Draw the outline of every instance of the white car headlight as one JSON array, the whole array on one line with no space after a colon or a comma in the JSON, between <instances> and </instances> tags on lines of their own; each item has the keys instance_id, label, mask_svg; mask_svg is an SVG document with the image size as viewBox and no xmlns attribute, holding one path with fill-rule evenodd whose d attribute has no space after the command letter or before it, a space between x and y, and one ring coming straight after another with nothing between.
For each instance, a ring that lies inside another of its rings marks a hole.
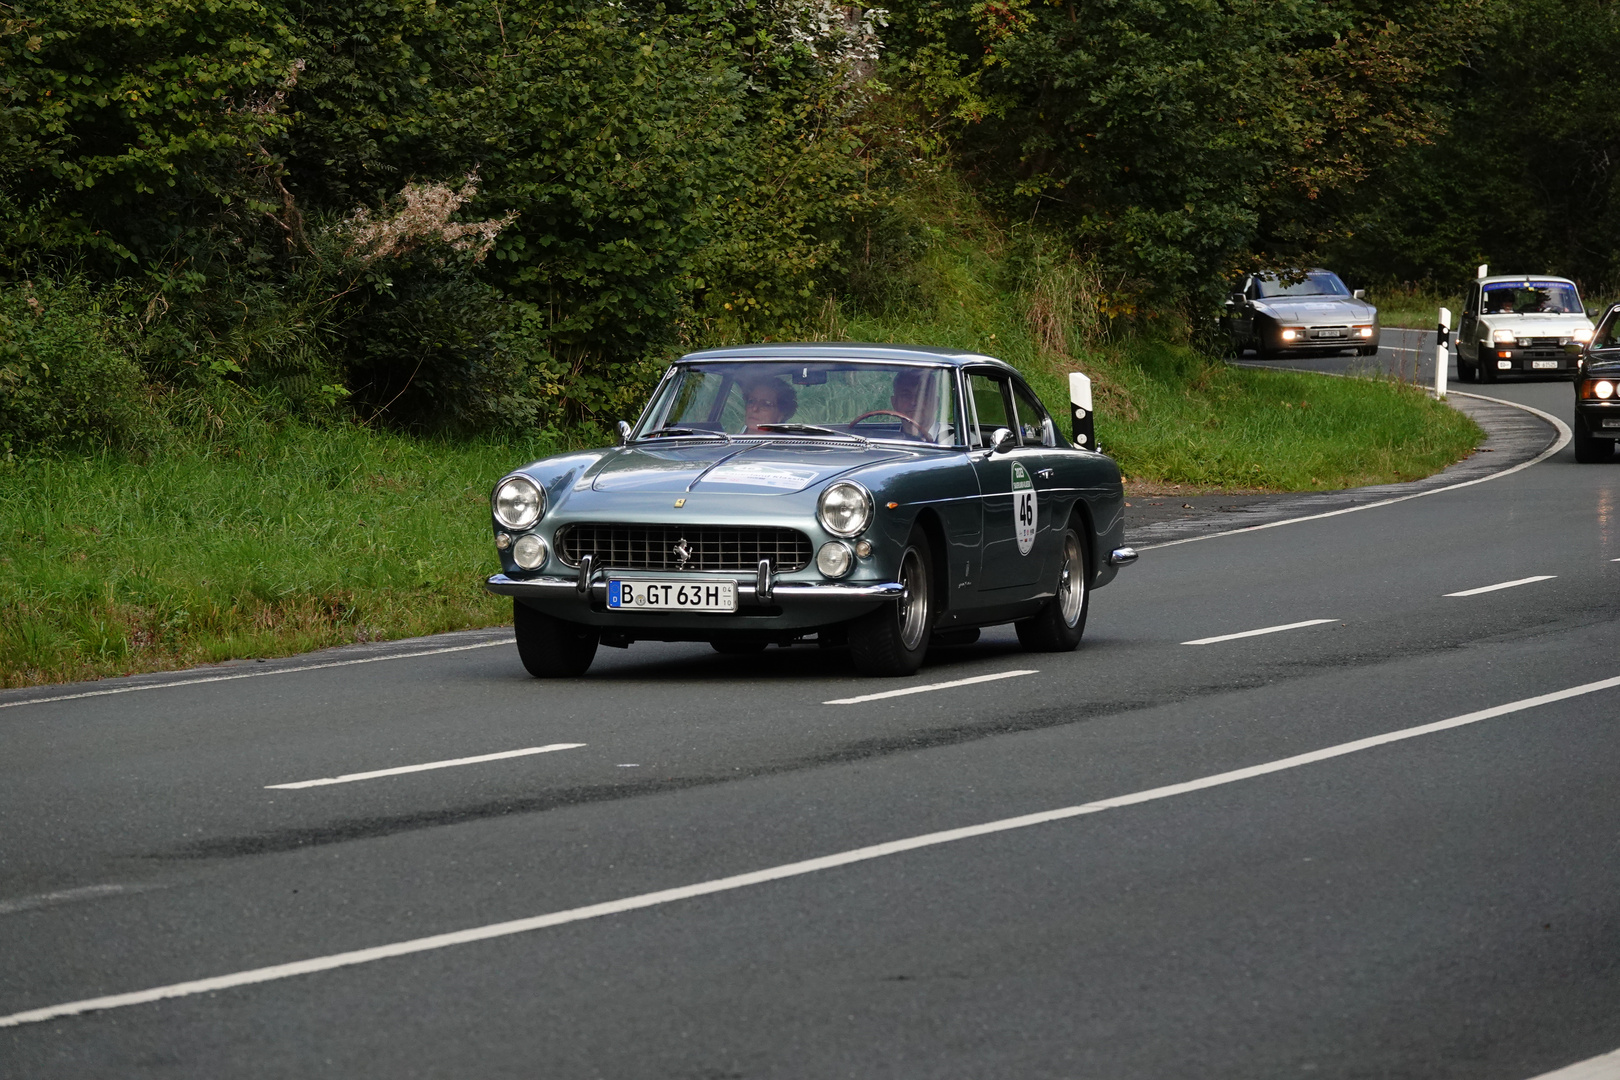
<instances>
[{"instance_id":1,"label":"white car headlight","mask_svg":"<svg viewBox=\"0 0 1620 1080\"><path fill-rule=\"evenodd\" d=\"M547 554L546 545L541 538L532 534L527 534L518 538L512 549L513 558L518 566L526 570L533 570L544 564Z\"/></svg>"},{"instance_id":2,"label":"white car headlight","mask_svg":"<svg viewBox=\"0 0 1620 1080\"><path fill-rule=\"evenodd\" d=\"M1590 341L1593 335L1593 328L1583 327L1574 329L1571 336L1573 340L1584 344Z\"/></svg>"},{"instance_id":3,"label":"white car headlight","mask_svg":"<svg viewBox=\"0 0 1620 1080\"><path fill-rule=\"evenodd\" d=\"M1491 333L1493 342L1503 344L1513 344L1517 341L1517 336L1515 332L1510 330L1495 330Z\"/></svg>"},{"instance_id":4,"label":"white car headlight","mask_svg":"<svg viewBox=\"0 0 1620 1080\"><path fill-rule=\"evenodd\" d=\"M1281 331L1281 338L1285 341L1291 341L1303 336L1303 331L1291 328L1286 328Z\"/></svg>"},{"instance_id":5,"label":"white car headlight","mask_svg":"<svg viewBox=\"0 0 1620 1080\"><path fill-rule=\"evenodd\" d=\"M514 475L501 480L492 496L491 503L494 516L503 526L516 531L526 530L543 516L545 505L544 493L536 483L524 475Z\"/></svg>"},{"instance_id":6,"label":"white car headlight","mask_svg":"<svg viewBox=\"0 0 1620 1080\"><path fill-rule=\"evenodd\" d=\"M853 565L854 557L849 545L841 541L829 541L820 547L816 560L817 568L825 576L831 578L841 578L847 574Z\"/></svg>"},{"instance_id":7,"label":"white car headlight","mask_svg":"<svg viewBox=\"0 0 1620 1080\"><path fill-rule=\"evenodd\" d=\"M1602 399L1607 399L1613 396L1615 392L1615 388L1614 384L1607 380L1603 380L1596 383L1593 388L1594 395Z\"/></svg>"},{"instance_id":8,"label":"white car headlight","mask_svg":"<svg viewBox=\"0 0 1620 1080\"><path fill-rule=\"evenodd\" d=\"M851 481L838 481L824 490L818 500L817 513L819 522L828 533L840 537L852 537L862 532L872 523L873 503L871 496L862 486Z\"/></svg>"}]
</instances>

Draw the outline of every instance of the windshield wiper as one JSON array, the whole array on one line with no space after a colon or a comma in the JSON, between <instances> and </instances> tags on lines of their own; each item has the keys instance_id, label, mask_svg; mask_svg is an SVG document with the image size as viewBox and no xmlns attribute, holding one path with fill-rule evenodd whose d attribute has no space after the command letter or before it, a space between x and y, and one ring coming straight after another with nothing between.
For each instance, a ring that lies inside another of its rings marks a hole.
<instances>
[{"instance_id":1,"label":"windshield wiper","mask_svg":"<svg viewBox=\"0 0 1620 1080\"><path fill-rule=\"evenodd\" d=\"M759 431L770 433L824 435L839 438L851 439L858 442L864 447L870 447L870 442L866 437L850 432L843 432L823 426L802 423L784 422L782 423L767 423L755 425Z\"/></svg>"},{"instance_id":2,"label":"windshield wiper","mask_svg":"<svg viewBox=\"0 0 1620 1080\"><path fill-rule=\"evenodd\" d=\"M733 441L730 435L722 431L665 426L643 434L638 438L647 439L679 437L717 438L729 444Z\"/></svg>"}]
</instances>

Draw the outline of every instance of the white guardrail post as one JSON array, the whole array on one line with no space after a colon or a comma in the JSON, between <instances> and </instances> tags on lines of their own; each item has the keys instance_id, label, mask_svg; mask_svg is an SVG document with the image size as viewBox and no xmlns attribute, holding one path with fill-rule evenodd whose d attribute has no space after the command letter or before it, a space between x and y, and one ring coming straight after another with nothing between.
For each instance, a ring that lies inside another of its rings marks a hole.
<instances>
[{"instance_id":1,"label":"white guardrail post","mask_svg":"<svg viewBox=\"0 0 1620 1080\"><path fill-rule=\"evenodd\" d=\"M1071 406L1071 424L1073 441L1077 446L1093 451L1097 450L1090 378L1083 373L1073 372L1069 374L1069 383Z\"/></svg>"},{"instance_id":2,"label":"white guardrail post","mask_svg":"<svg viewBox=\"0 0 1620 1080\"><path fill-rule=\"evenodd\" d=\"M1449 360L1448 349L1450 334L1451 313L1448 308L1440 307L1439 312L1437 339L1435 354L1435 374L1434 385L1436 398L1442 400L1446 397Z\"/></svg>"}]
</instances>

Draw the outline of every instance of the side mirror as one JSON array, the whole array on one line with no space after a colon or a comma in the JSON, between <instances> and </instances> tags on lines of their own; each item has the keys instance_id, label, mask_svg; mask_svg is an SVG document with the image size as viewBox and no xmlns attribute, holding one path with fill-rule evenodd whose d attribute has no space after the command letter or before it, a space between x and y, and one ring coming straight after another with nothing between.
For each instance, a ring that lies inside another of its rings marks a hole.
<instances>
[{"instance_id":1,"label":"side mirror","mask_svg":"<svg viewBox=\"0 0 1620 1080\"><path fill-rule=\"evenodd\" d=\"M1353 291L1353 298L1357 300L1365 300L1365 289L1357 289Z\"/></svg>"},{"instance_id":2,"label":"side mirror","mask_svg":"<svg viewBox=\"0 0 1620 1080\"><path fill-rule=\"evenodd\" d=\"M1578 356L1582 353L1584 346L1582 342L1572 340L1564 345L1564 351L1569 354L1574 356Z\"/></svg>"},{"instance_id":3,"label":"side mirror","mask_svg":"<svg viewBox=\"0 0 1620 1080\"><path fill-rule=\"evenodd\" d=\"M632 431L632 427L628 422L621 420L617 424L618 445L624 445L629 442Z\"/></svg>"},{"instance_id":4,"label":"side mirror","mask_svg":"<svg viewBox=\"0 0 1620 1080\"><path fill-rule=\"evenodd\" d=\"M996 428L991 437L990 454L1003 453L1013 448L1017 443L1017 439L1014 433L1006 428Z\"/></svg>"},{"instance_id":5,"label":"side mirror","mask_svg":"<svg viewBox=\"0 0 1620 1080\"><path fill-rule=\"evenodd\" d=\"M1230 306L1241 308L1245 305L1246 299L1244 295L1241 291L1230 293L1227 302Z\"/></svg>"}]
</instances>

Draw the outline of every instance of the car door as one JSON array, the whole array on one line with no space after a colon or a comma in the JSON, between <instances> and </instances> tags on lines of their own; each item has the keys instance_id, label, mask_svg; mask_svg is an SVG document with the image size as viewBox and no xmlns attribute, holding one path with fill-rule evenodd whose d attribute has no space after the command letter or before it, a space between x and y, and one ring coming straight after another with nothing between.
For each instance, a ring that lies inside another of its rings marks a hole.
<instances>
[{"instance_id":1,"label":"car door","mask_svg":"<svg viewBox=\"0 0 1620 1080\"><path fill-rule=\"evenodd\" d=\"M1018 504L1014 508L1015 526L1035 529L1029 558L1037 563L1036 581L1054 582L1059 531L1066 522L1058 520L1062 478L1056 459L1059 453L1054 422L1032 390L1016 376L1010 382L1022 451L1020 457L1033 483L1034 496L1027 521L1023 518Z\"/></svg>"},{"instance_id":2,"label":"car door","mask_svg":"<svg viewBox=\"0 0 1620 1080\"><path fill-rule=\"evenodd\" d=\"M1453 348L1456 353L1461 357L1464 343L1468 343L1468 351L1473 354L1470 358L1471 362L1478 362L1477 336L1480 301L1480 286L1476 283L1469 286L1460 323Z\"/></svg>"},{"instance_id":3,"label":"car door","mask_svg":"<svg viewBox=\"0 0 1620 1080\"><path fill-rule=\"evenodd\" d=\"M1038 501L1035 485L1041 447L1016 445L1003 453L990 453L993 432L1003 427L1017 434L1018 426L1007 372L991 369L969 369L966 380L970 410L970 455L980 488L983 513L982 543L978 589L991 602L1021 599L1039 578L1039 556L1034 554L1034 541L1038 533Z\"/></svg>"}]
</instances>

